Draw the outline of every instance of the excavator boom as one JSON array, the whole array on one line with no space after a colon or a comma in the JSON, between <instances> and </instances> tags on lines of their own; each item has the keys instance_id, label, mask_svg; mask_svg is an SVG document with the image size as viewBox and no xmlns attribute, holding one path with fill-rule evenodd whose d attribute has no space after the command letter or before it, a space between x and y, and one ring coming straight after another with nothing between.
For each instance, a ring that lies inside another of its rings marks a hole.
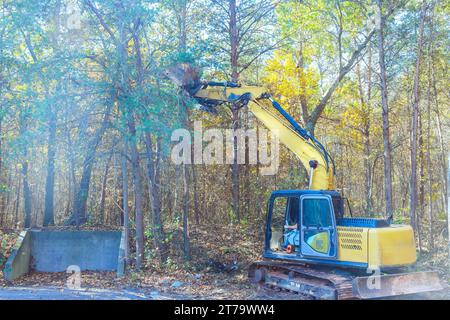
<instances>
[{"instance_id":1,"label":"excavator boom","mask_svg":"<svg viewBox=\"0 0 450 320\"><path fill-rule=\"evenodd\" d=\"M318 141L298 124L268 93L263 87L251 86L241 86L230 84L213 82L205 84L191 96L200 103L209 106L216 104L227 103L246 105L259 121L261 121L271 132L278 136L279 140L300 159L305 168L310 169L310 189L315 190L334 190L334 164L332 158L322 144Z\"/></svg>"}]
</instances>

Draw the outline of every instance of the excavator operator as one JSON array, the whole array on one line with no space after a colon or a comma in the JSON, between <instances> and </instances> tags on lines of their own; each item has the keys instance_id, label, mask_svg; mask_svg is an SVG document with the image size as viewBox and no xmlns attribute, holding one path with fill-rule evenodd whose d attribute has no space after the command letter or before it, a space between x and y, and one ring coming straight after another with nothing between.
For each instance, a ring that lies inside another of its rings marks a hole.
<instances>
[{"instance_id":1,"label":"excavator operator","mask_svg":"<svg viewBox=\"0 0 450 320\"><path fill-rule=\"evenodd\" d=\"M298 225L299 213L299 199L295 197L289 199L288 206L286 212L286 216L284 230L284 243L283 247L286 248L290 245L294 248L294 247L299 246L299 240L300 242L299 235Z\"/></svg>"}]
</instances>

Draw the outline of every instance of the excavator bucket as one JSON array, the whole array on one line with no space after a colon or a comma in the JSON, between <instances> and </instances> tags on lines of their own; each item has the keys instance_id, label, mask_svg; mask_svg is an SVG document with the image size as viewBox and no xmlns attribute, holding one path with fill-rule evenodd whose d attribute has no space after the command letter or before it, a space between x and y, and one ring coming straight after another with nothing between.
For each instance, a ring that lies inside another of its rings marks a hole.
<instances>
[{"instance_id":1,"label":"excavator bucket","mask_svg":"<svg viewBox=\"0 0 450 320\"><path fill-rule=\"evenodd\" d=\"M165 77L172 81L176 85L180 88L184 90L189 96L194 97L197 92L201 89L203 85L207 84L211 85L212 82L205 82L200 80L200 73L198 69L191 65L187 63L179 63L166 69L164 72ZM216 101L202 98L204 99L197 99L197 108L203 111L207 112L211 114L217 114L216 106L220 104L221 102Z\"/></svg>"},{"instance_id":2,"label":"excavator bucket","mask_svg":"<svg viewBox=\"0 0 450 320\"><path fill-rule=\"evenodd\" d=\"M200 85L200 79L199 70L187 63L180 63L166 69L164 73L166 77L172 81L175 84L180 87L189 91L189 89L194 88Z\"/></svg>"},{"instance_id":3,"label":"excavator bucket","mask_svg":"<svg viewBox=\"0 0 450 320\"><path fill-rule=\"evenodd\" d=\"M439 280L438 273L431 271L429 272L418 272L398 274L363 277L356 277L353 281L353 292L354 296L363 299L372 299L423 293L442 290L443 288Z\"/></svg>"}]
</instances>

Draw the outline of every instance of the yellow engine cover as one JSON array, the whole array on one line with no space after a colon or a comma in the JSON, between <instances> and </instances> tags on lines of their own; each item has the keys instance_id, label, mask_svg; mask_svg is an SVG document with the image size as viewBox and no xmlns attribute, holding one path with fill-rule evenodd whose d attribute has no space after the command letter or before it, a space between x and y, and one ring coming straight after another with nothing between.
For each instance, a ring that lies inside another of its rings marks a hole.
<instances>
[{"instance_id":1,"label":"yellow engine cover","mask_svg":"<svg viewBox=\"0 0 450 320\"><path fill-rule=\"evenodd\" d=\"M411 226L405 225L392 225L390 227L378 228L342 227L338 226L338 260L345 261L363 263L367 263L369 267L374 268L393 267L410 265L416 262L416 252L414 234Z\"/></svg>"}]
</instances>

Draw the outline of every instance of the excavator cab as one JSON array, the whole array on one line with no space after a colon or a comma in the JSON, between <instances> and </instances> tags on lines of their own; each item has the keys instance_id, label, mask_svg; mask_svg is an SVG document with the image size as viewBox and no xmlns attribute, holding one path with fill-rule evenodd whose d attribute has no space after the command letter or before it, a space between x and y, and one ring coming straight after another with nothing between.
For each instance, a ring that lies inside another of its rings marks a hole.
<instances>
[{"instance_id":1,"label":"excavator cab","mask_svg":"<svg viewBox=\"0 0 450 320\"><path fill-rule=\"evenodd\" d=\"M266 232L266 248L265 252L268 258L290 259L302 257L308 258L332 259L336 259L337 247L337 243L336 216L334 207L334 203L338 204L339 202L332 200L339 196L337 192L329 191L293 190L281 190L273 193L270 199Z\"/></svg>"}]
</instances>

